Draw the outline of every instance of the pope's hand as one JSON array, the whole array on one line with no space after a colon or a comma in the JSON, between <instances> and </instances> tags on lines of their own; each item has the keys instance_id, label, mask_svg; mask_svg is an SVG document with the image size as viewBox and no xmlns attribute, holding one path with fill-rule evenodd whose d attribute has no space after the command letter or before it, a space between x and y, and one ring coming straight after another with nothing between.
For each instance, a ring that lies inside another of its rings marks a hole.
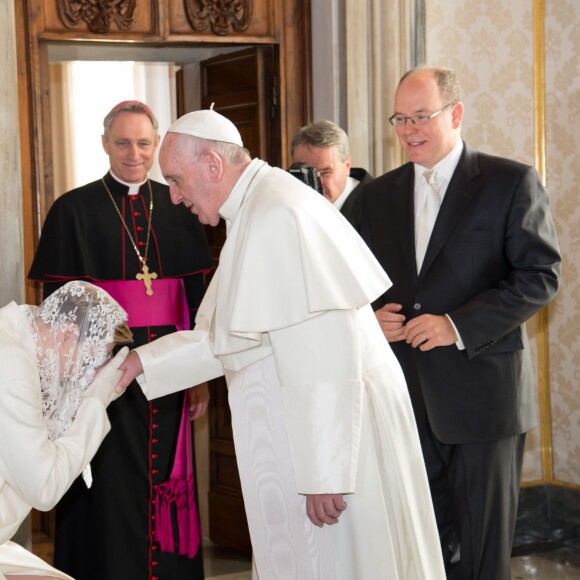
<instances>
[{"instance_id":1,"label":"pope's hand","mask_svg":"<svg viewBox=\"0 0 580 580\"><path fill-rule=\"evenodd\" d=\"M92 383L87 388L83 393L83 398L94 398L100 401L106 407L115 399L120 395L116 390L116 386L122 375L120 367L125 360L129 352L129 347L123 347L110 362L100 369Z\"/></svg>"},{"instance_id":2,"label":"pope's hand","mask_svg":"<svg viewBox=\"0 0 580 580\"><path fill-rule=\"evenodd\" d=\"M201 417L206 413L210 399L209 390L207 383L203 383L197 386L189 388L187 392L188 402L189 420L193 421Z\"/></svg>"},{"instance_id":3,"label":"pope's hand","mask_svg":"<svg viewBox=\"0 0 580 580\"><path fill-rule=\"evenodd\" d=\"M322 528L324 524L331 525L338 523L338 519L341 514L348 507L341 494L316 494L312 495L307 495L306 511L309 518L313 524Z\"/></svg>"},{"instance_id":4,"label":"pope's hand","mask_svg":"<svg viewBox=\"0 0 580 580\"><path fill-rule=\"evenodd\" d=\"M118 394L122 394L133 380L143 372L143 368L139 357L135 351L131 351L120 368L123 373L118 382L116 387L116 391Z\"/></svg>"}]
</instances>

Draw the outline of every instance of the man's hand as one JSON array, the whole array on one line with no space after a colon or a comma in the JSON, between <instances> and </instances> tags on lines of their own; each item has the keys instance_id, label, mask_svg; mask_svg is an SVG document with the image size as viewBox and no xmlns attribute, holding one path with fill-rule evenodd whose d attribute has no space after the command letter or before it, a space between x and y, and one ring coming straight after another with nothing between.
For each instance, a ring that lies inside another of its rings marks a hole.
<instances>
[{"instance_id":1,"label":"man's hand","mask_svg":"<svg viewBox=\"0 0 580 580\"><path fill-rule=\"evenodd\" d=\"M449 319L444 315L435 315L425 314L411 320L406 325L404 330L406 342L414 348L418 348L422 351L427 351L436 347L453 345L458 339L457 335Z\"/></svg>"},{"instance_id":2,"label":"man's hand","mask_svg":"<svg viewBox=\"0 0 580 580\"><path fill-rule=\"evenodd\" d=\"M405 333L404 326L406 318L401 314L397 314L402 310L402 305L393 303L388 303L380 309L375 311L375 315L384 334L388 341L389 342L395 342L405 340Z\"/></svg>"},{"instance_id":3,"label":"man's hand","mask_svg":"<svg viewBox=\"0 0 580 580\"><path fill-rule=\"evenodd\" d=\"M189 405L189 417L190 421L194 421L202 416L206 413L210 399L209 390L207 383L203 383L199 385L188 389L187 393Z\"/></svg>"},{"instance_id":4,"label":"man's hand","mask_svg":"<svg viewBox=\"0 0 580 580\"><path fill-rule=\"evenodd\" d=\"M118 394L122 394L134 379L144 371L139 357L135 351L131 351L125 360L123 364L119 367L123 374L117 384L116 391Z\"/></svg>"},{"instance_id":5,"label":"man's hand","mask_svg":"<svg viewBox=\"0 0 580 580\"><path fill-rule=\"evenodd\" d=\"M341 514L347 507L342 494L317 494L313 495L307 495L306 511L309 518L313 524L322 528L324 524L331 525L338 523L338 519Z\"/></svg>"}]
</instances>

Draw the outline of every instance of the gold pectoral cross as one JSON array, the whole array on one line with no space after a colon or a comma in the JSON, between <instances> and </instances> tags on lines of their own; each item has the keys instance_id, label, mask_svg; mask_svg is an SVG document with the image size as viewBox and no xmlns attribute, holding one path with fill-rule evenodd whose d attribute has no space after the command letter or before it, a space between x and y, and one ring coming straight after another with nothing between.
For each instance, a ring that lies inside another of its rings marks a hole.
<instances>
[{"instance_id":1,"label":"gold pectoral cross","mask_svg":"<svg viewBox=\"0 0 580 580\"><path fill-rule=\"evenodd\" d=\"M150 273L147 265L143 263L142 269L142 273L138 273L136 276L136 280L143 280L144 284L146 288L146 294L150 296L153 294L152 285L152 280L157 279L158 276L157 273L153 272Z\"/></svg>"}]
</instances>

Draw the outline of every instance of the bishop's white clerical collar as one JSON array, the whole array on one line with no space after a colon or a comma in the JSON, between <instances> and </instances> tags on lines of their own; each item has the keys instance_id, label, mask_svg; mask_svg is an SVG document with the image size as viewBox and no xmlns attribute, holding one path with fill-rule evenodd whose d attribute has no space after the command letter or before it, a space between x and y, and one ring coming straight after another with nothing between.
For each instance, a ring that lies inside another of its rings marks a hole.
<instances>
[{"instance_id":1,"label":"bishop's white clerical collar","mask_svg":"<svg viewBox=\"0 0 580 580\"><path fill-rule=\"evenodd\" d=\"M124 181L118 177L113 173L111 168L109 171L112 177L118 182L128 187L128 195L137 195L139 192L141 186L147 182L148 178L139 183L129 183Z\"/></svg>"}]
</instances>

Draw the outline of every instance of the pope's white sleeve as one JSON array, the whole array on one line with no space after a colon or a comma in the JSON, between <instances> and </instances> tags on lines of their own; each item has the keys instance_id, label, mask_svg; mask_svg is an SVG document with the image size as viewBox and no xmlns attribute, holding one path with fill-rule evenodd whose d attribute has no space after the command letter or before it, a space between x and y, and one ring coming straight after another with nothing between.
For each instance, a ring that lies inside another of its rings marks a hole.
<instances>
[{"instance_id":1,"label":"pope's white sleeve","mask_svg":"<svg viewBox=\"0 0 580 580\"><path fill-rule=\"evenodd\" d=\"M148 344L135 349L140 358L144 371L138 380L145 395L148 399L152 399L198 385L207 381L223 375L223 368L219 360L213 353L210 345L209 334L205 326L205 319L192 330L177 332L158 339Z\"/></svg>"},{"instance_id":2,"label":"pope's white sleeve","mask_svg":"<svg viewBox=\"0 0 580 580\"><path fill-rule=\"evenodd\" d=\"M360 440L363 397L363 388L356 310L336 310L327 312L301 323L269 333L281 387L286 416L286 420L298 492L306 494L331 493L354 493Z\"/></svg>"}]
</instances>

